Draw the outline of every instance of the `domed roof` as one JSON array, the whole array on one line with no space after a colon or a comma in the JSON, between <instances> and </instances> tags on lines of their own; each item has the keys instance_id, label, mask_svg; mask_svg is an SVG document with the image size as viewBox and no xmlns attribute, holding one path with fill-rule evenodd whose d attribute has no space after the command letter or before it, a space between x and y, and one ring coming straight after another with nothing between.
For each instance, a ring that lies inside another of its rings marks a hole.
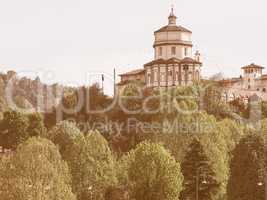
<instances>
[{"instance_id":1,"label":"domed roof","mask_svg":"<svg viewBox=\"0 0 267 200\"><path fill-rule=\"evenodd\" d=\"M173 7L172 6L171 12L168 18L169 21L168 25L163 27L156 31L155 32L155 33L164 32L185 32L192 33L191 31L181 26L177 26L176 23L176 21L177 17L175 16Z\"/></svg>"},{"instance_id":2,"label":"domed roof","mask_svg":"<svg viewBox=\"0 0 267 200\"><path fill-rule=\"evenodd\" d=\"M171 31L185 32L192 33L191 31L186 28L185 28L181 26L172 26L166 25L168 26L165 26L156 31L155 32L155 33L164 32L173 32Z\"/></svg>"}]
</instances>

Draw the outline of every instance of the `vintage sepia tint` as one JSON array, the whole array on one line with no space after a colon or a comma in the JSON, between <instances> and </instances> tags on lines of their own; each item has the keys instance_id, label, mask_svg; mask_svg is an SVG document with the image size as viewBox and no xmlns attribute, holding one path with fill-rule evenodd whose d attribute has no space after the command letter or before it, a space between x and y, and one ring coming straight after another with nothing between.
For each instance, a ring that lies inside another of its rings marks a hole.
<instances>
[{"instance_id":1,"label":"vintage sepia tint","mask_svg":"<svg viewBox=\"0 0 267 200\"><path fill-rule=\"evenodd\" d=\"M197 1L188 0L174 1L131 1L41 0L12 0L0 3L0 200L267 200L267 79L267 58L265 54L267 27L266 1L260 0L248 2L237 0L213 1L209 0Z\"/></svg>"}]
</instances>

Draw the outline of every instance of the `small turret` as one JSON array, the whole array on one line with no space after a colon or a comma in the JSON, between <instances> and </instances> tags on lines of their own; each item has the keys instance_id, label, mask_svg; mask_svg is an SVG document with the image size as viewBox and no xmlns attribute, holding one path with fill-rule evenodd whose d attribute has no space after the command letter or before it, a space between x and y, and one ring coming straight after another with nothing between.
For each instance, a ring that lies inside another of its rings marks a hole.
<instances>
[{"instance_id":1,"label":"small turret","mask_svg":"<svg viewBox=\"0 0 267 200\"><path fill-rule=\"evenodd\" d=\"M199 51L197 50L195 54L195 60L199 62L201 62L201 55Z\"/></svg>"},{"instance_id":2,"label":"small turret","mask_svg":"<svg viewBox=\"0 0 267 200\"><path fill-rule=\"evenodd\" d=\"M177 18L174 13L174 7L172 6L171 12L169 18L168 16L169 22L169 26L176 26L176 20Z\"/></svg>"}]
</instances>

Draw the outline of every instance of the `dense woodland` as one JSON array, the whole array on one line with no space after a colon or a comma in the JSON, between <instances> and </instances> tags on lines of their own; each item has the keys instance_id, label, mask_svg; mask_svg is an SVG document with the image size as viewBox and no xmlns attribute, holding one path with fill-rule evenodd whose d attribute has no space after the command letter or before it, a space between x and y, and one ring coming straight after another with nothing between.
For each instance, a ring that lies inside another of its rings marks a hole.
<instances>
[{"instance_id":1,"label":"dense woodland","mask_svg":"<svg viewBox=\"0 0 267 200\"><path fill-rule=\"evenodd\" d=\"M182 87L159 91L146 89L142 91L142 98L123 98L120 103L130 112L126 112L117 102L110 110L100 113L87 113L87 106L94 110L105 108L112 103L114 99L103 94L101 89L97 84L90 87L84 87L68 90L58 104L54 104L50 112L28 113L10 109L3 103L2 116L0 127L0 145L6 150L1 154L0 169L0 200L112 200L185 200L265 200L266 169L267 109L267 103L252 99L247 104L239 100L227 103L222 100L220 86L210 80L193 86ZM154 131L140 127L122 128L118 133L115 129L101 129L94 124L106 124L110 121L122 124L127 124L129 119L134 119L140 124L159 124ZM121 95L127 97L133 97L137 95L138 91L132 83ZM262 119L253 120L247 120L254 112L255 105L261 108ZM89 93L89 99L84 95L83 105L76 110L80 93ZM75 110L75 112L62 113L60 121L57 117L57 113L62 107ZM144 103L149 110L142 110ZM146 100L153 95L159 97Z\"/></svg>"}]
</instances>

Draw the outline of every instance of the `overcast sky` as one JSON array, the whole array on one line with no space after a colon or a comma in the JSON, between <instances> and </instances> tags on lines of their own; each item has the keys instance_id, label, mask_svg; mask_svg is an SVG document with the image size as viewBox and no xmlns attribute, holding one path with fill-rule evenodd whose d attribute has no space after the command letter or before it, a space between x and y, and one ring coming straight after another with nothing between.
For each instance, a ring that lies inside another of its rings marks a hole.
<instances>
[{"instance_id":1,"label":"overcast sky","mask_svg":"<svg viewBox=\"0 0 267 200\"><path fill-rule=\"evenodd\" d=\"M11 69L19 72L27 70L53 71L55 75L53 81L62 83L71 82L77 82L82 83L85 79L85 74L90 71L111 73L115 66L120 73L137 68L141 68L143 64L153 59L153 32L166 24L170 10L171 4L175 4L175 12L178 18L177 22L193 31L193 44L200 50L204 57L203 73L204 77L221 71L228 76L239 76L241 66L254 62L267 67L266 49L267 45L267 14L266 10L267 4L266 0L245 1L241 0L130 0L0 0L0 71L5 71Z\"/></svg>"}]
</instances>

